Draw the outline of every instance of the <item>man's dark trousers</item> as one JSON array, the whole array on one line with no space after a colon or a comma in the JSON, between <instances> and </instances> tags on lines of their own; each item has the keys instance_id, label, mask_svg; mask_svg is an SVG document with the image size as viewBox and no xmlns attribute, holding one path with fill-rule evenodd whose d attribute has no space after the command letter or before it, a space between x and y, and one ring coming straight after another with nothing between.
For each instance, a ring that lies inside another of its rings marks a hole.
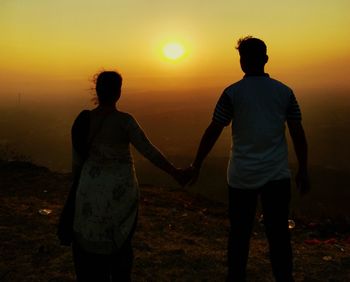
<instances>
[{"instance_id":1,"label":"man's dark trousers","mask_svg":"<svg viewBox=\"0 0 350 282\"><path fill-rule=\"evenodd\" d=\"M276 281L281 282L288 282L293 281L292 274L292 251L290 239L290 232L288 226L289 206L291 195L291 188L290 179L284 179L269 182L259 189L242 189L229 187L229 208L230 230L228 248L228 277L227 281L233 281L237 282L246 281L246 268L248 257L250 239L255 217L258 197L260 196L264 220L265 230L269 245L272 268Z\"/></svg>"}]
</instances>

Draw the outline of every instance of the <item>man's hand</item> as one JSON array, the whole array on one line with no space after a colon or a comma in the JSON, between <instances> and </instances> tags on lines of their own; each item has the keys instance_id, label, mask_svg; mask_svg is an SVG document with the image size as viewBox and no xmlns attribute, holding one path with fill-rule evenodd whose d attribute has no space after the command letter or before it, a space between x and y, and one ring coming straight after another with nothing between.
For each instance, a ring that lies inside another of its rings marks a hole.
<instances>
[{"instance_id":1,"label":"man's hand","mask_svg":"<svg viewBox=\"0 0 350 282\"><path fill-rule=\"evenodd\" d=\"M296 185L298 190L301 195L302 196L308 193L310 190L311 189L309 180L308 173L306 169L299 169L296 175L295 182L296 180Z\"/></svg>"},{"instance_id":2,"label":"man's hand","mask_svg":"<svg viewBox=\"0 0 350 282\"><path fill-rule=\"evenodd\" d=\"M188 180L186 184L190 185L190 186L194 185L197 181L199 176L200 169L191 165L191 166L184 170L186 177Z\"/></svg>"},{"instance_id":3,"label":"man's hand","mask_svg":"<svg viewBox=\"0 0 350 282\"><path fill-rule=\"evenodd\" d=\"M199 169L197 169L192 166L189 167L185 169L175 168L171 174L176 181L177 181L179 185L183 187L189 184L189 185L193 185L196 181L198 177L199 173Z\"/></svg>"},{"instance_id":4,"label":"man's hand","mask_svg":"<svg viewBox=\"0 0 350 282\"><path fill-rule=\"evenodd\" d=\"M176 181L177 181L179 185L183 187L189 183L193 177L192 172L191 172L187 169L183 169L177 168L172 174L172 175Z\"/></svg>"}]
</instances>

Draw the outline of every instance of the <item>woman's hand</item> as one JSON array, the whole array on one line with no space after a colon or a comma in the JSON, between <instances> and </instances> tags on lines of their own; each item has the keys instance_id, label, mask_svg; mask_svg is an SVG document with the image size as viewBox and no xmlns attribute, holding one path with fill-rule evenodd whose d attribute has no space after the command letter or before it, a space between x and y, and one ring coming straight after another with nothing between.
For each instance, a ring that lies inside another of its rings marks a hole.
<instances>
[{"instance_id":1,"label":"woman's hand","mask_svg":"<svg viewBox=\"0 0 350 282\"><path fill-rule=\"evenodd\" d=\"M200 171L192 166L189 167L185 169L178 168L177 167L172 175L174 178L179 184L179 185L183 187L187 185L188 184L193 185L196 181L198 178L199 172Z\"/></svg>"},{"instance_id":2,"label":"woman's hand","mask_svg":"<svg viewBox=\"0 0 350 282\"><path fill-rule=\"evenodd\" d=\"M185 169L185 173L187 178L189 179L187 183L187 184L192 185L194 185L197 181L199 176L200 170L198 167L191 165L191 166Z\"/></svg>"}]
</instances>

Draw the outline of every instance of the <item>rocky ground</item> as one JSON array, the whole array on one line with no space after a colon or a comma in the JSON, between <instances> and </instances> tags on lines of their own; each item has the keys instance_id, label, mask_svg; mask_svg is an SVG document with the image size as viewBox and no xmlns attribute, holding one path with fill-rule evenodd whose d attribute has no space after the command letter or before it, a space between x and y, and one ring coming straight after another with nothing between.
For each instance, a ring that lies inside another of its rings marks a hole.
<instances>
[{"instance_id":1,"label":"rocky ground","mask_svg":"<svg viewBox=\"0 0 350 282\"><path fill-rule=\"evenodd\" d=\"M135 260L133 272L133 281L225 281L226 245L228 230L228 222L226 216L226 205L210 201L181 189L169 189L161 187L141 186L140 216L137 230L134 238ZM57 221L69 188L69 175L52 172L47 169L25 162L8 162L0 161L0 281L74 281L75 278L70 249L59 245L55 234ZM349 223L341 219L315 222L309 218L295 219L296 226L292 231L295 260L295 281L350 281L350 236ZM251 244L251 250L248 269L249 281L273 281L268 258L267 247L262 225L257 221Z\"/></svg>"}]
</instances>

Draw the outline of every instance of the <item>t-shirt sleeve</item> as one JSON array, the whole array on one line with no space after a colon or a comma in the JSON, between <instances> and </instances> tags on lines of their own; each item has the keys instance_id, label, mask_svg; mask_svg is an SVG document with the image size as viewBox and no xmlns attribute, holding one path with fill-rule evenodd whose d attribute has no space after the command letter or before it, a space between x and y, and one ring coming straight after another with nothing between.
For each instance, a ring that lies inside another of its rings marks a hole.
<instances>
[{"instance_id":1,"label":"t-shirt sleeve","mask_svg":"<svg viewBox=\"0 0 350 282\"><path fill-rule=\"evenodd\" d=\"M300 108L295 96L293 92L291 92L288 106L287 110L287 114L286 119L289 120L297 121L301 121L302 119Z\"/></svg>"},{"instance_id":2,"label":"t-shirt sleeve","mask_svg":"<svg viewBox=\"0 0 350 282\"><path fill-rule=\"evenodd\" d=\"M226 91L224 91L219 99L217 103L214 111L212 120L216 122L225 126L228 126L232 120L233 116L233 106L232 101L230 97Z\"/></svg>"}]
</instances>

